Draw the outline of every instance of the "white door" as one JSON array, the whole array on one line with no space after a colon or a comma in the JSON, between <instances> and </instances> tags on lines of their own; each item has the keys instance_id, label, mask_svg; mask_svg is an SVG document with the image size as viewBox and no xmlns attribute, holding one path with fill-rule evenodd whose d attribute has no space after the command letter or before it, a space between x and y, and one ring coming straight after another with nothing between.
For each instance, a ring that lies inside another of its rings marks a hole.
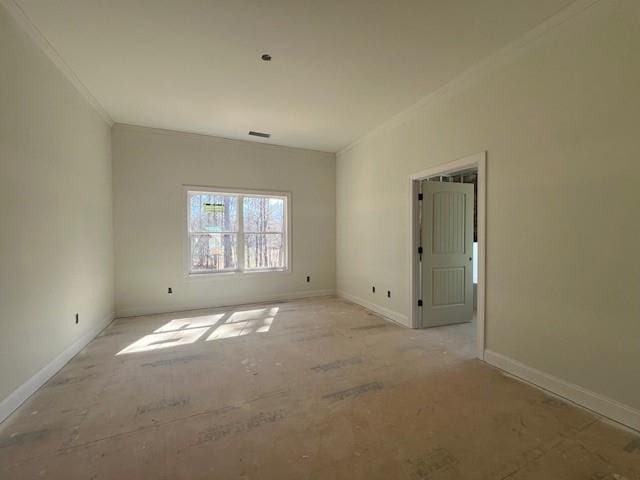
<instances>
[{"instance_id":1,"label":"white door","mask_svg":"<svg viewBox=\"0 0 640 480\"><path fill-rule=\"evenodd\" d=\"M474 189L473 184L428 181L423 181L422 186L423 199L422 206L422 327L431 327L472 321L473 311L472 257L473 237Z\"/></svg>"}]
</instances>

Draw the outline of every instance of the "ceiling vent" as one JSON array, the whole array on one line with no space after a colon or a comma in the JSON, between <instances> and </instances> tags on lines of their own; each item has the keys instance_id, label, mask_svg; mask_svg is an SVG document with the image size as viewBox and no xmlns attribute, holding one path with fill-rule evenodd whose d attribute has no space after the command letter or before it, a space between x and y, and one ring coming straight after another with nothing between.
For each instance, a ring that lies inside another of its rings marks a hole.
<instances>
[{"instance_id":1,"label":"ceiling vent","mask_svg":"<svg viewBox=\"0 0 640 480\"><path fill-rule=\"evenodd\" d=\"M263 138L268 138L272 135L268 133L266 133L253 131L249 131L248 135L255 136Z\"/></svg>"}]
</instances>

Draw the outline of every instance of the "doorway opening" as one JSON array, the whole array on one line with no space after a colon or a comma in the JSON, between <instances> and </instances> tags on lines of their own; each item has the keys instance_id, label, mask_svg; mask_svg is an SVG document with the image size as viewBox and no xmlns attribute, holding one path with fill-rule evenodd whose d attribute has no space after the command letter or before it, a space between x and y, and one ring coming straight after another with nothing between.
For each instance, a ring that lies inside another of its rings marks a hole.
<instances>
[{"instance_id":1,"label":"doorway opening","mask_svg":"<svg viewBox=\"0 0 640 480\"><path fill-rule=\"evenodd\" d=\"M471 322L476 331L476 356L482 359L484 354L485 296L485 233L486 151L410 175L411 198L410 205L411 260L410 264L411 324L412 328L425 328Z\"/></svg>"}]
</instances>

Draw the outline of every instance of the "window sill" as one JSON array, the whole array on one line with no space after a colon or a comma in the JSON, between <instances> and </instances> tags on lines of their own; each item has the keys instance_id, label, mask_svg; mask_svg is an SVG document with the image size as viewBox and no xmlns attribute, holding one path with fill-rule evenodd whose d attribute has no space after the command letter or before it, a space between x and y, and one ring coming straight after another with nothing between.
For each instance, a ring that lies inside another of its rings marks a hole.
<instances>
[{"instance_id":1,"label":"window sill","mask_svg":"<svg viewBox=\"0 0 640 480\"><path fill-rule=\"evenodd\" d=\"M194 281L218 278L241 277L270 274L276 274L280 275L287 274L291 274L291 269L270 269L268 270L259 270L237 271L208 272L196 273L187 273L186 278Z\"/></svg>"}]
</instances>

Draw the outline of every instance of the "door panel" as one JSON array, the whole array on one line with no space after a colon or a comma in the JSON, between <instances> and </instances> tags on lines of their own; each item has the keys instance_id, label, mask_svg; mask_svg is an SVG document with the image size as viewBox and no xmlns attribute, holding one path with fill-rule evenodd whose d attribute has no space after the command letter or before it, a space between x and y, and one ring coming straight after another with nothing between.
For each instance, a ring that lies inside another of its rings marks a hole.
<instances>
[{"instance_id":1,"label":"door panel","mask_svg":"<svg viewBox=\"0 0 640 480\"><path fill-rule=\"evenodd\" d=\"M422 188L423 195L422 234L423 249L422 262L422 327L431 327L471 321L473 313L473 300L472 265L474 186L469 184L423 181Z\"/></svg>"},{"instance_id":2,"label":"door panel","mask_svg":"<svg viewBox=\"0 0 640 480\"><path fill-rule=\"evenodd\" d=\"M432 231L433 245L432 252L435 254L442 254L465 253L465 194L460 192L452 191L437 191L432 193L433 211L433 226Z\"/></svg>"},{"instance_id":3,"label":"door panel","mask_svg":"<svg viewBox=\"0 0 640 480\"><path fill-rule=\"evenodd\" d=\"M432 291L433 307L464 304L465 298L465 283L464 279L465 271L465 267L457 267L453 268L434 268L432 271Z\"/></svg>"}]
</instances>

